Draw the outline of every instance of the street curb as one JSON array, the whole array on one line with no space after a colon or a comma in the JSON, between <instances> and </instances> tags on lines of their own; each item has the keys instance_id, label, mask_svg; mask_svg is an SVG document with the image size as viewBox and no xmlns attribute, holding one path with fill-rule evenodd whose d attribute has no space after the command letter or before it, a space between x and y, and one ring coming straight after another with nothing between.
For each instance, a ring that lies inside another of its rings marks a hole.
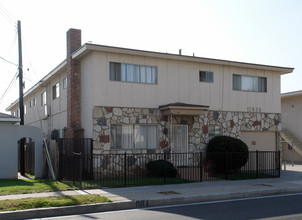
<instances>
[{"instance_id":1,"label":"street curb","mask_svg":"<svg viewBox=\"0 0 302 220\"><path fill-rule=\"evenodd\" d=\"M108 203L104 203L81 205L59 207L43 208L32 209L26 210L10 211L0 212L0 219L21 219L49 217L83 214L110 211L130 209L152 207L166 205L173 205L180 204L201 202L221 200L254 197L270 195L286 194L302 192L302 187L288 187L286 188L278 188L262 190L251 190L239 192L229 192L213 194L208 194L192 196L184 196L179 195L164 199L152 198L144 200L113 202Z\"/></svg>"},{"instance_id":2,"label":"street curb","mask_svg":"<svg viewBox=\"0 0 302 220\"><path fill-rule=\"evenodd\" d=\"M121 202L104 203L88 204L82 205L66 206L60 207L42 208L23 210L12 211L0 212L0 219L8 219L6 220L15 219L29 219L34 218L51 217L68 215L72 215L90 213L98 212L109 211L124 209L132 209L136 207L135 202L131 201L123 201Z\"/></svg>"}]
</instances>

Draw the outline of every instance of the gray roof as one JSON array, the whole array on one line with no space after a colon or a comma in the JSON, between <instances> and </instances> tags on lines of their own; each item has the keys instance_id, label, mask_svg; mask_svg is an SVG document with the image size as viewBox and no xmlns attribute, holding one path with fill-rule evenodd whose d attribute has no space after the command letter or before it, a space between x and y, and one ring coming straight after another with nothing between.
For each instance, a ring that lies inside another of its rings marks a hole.
<instances>
[{"instance_id":1,"label":"gray roof","mask_svg":"<svg viewBox=\"0 0 302 220\"><path fill-rule=\"evenodd\" d=\"M172 103L164 105L159 106L159 108L164 108L169 106L178 107L190 107L205 108L209 108L209 106L201 105L190 104L178 102L174 103Z\"/></svg>"},{"instance_id":2,"label":"gray roof","mask_svg":"<svg viewBox=\"0 0 302 220\"><path fill-rule=\"evenodd\" d=\"M302 93L302 90L297 90L299 91L296 91L284 93L281 94L281 98L292 97L292 96L296 96L300 95L301 97Z\"/></svg>"},{"instance_id":3,"label":"gray roof","mask_svg":"<svg viewBox=\"0 0 302 220\"><path fill-rule=\"evenodd\" d=\"M288 67L284 67L267 65L250 63L241 62L225 60L208 58L191 56L158 52L141 50L133 49L118 47L109 46L85 43L79 48L71 54L73 59L79 59L89 53L93 51L98 51L114 53L118 53L139 56L166 59L185 61L203 63L222 65L238 67L250 68L254 68L262 70L274 71L281 74L285 74L293 72L294 68ZM25 97L62 69L66 68L67 60L65 59L56 67L42 79L27 91L24 93L24 97ZM10 111L12 107L18 103L20 99L16 99L11 105L6 108L7 111Z\"/></svg>"},{"instance_id":4,"label":"gray roof","mask_svg":"<svg viewBox=\"0 0 302 220\"><path fill-rule=\"evenodd\" d=\"M0 111L0 121L13 122L19 122L20 120L21 119L14 116L8 114L2 113Z\"/></svg>"}]
</instances>

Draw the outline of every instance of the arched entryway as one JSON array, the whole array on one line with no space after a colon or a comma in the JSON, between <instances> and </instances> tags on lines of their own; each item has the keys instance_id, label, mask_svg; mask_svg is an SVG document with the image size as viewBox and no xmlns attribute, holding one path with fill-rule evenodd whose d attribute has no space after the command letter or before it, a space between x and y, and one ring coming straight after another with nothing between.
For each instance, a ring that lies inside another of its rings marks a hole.
<instances>
[{"instance_id":1,"label":"arched entryway","mask_svg":"<svg viewBox=\"0 0 302 220\"><path fill-rule=\"evenodd\" d=\"M13 123L3 122L0 125L0 167L3 169L0 169L0 179L14 179L18 178L18 143L20 139L25 138L28 140L24 142L26 143L35 142L34 153L34 168L34 172L35 178L41 178L43 174L43 150L42 145L43 139L42 134L40 129L36 127L15 125ZM29 138L33 138L31 142Z\"/></svg>"},{"instance_id":2,"label":"arched entryway","mask_svg":"<svg viewBox=\"0 0 302 220\"><path fill-rule=\"evenodd\" d=\"M35 143L31 137L22 137L18 142L18 171L20 175L30 177L34 177L35 175Z\"/></svg>"}]
</instances>

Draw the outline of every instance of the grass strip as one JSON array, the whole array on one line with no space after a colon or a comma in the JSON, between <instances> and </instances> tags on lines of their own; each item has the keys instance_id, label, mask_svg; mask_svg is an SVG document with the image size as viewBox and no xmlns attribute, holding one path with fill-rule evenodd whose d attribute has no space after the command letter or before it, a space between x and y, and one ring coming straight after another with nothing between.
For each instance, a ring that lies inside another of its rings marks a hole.
<instances>
[{"instance_id":1,"label":"grass strip","mask_svg":"<svg viewBox=\"0 0 302 220\"><path fill-rule=\"evenodd\" d=\"M21 194L36 193L57 191L76 190L80 187L74 186L72 181L56 181L49 179L28 179L10 180L0 179L0 196L3 195ZM139 178L127 178L125 186L123 178L111 179L102 179L98 181L90 180L85 180L82 184L84 189L89 189L105 187L125 187L153 185L171 184L190 183L195 181L186 180L179 178L166 178L166 183L163 178L155 178L157 177L150 178L146 178L143 177ZM76 184L80 184L77 181Z\"/></svg>"},{"instance_id":2,"label":"grass strip","mask_svg":"<svg viewBox=\"0 0 302 220\"><path fill-rule=\"evenodd\" d=\"M71 181L56 181L48 179L32 179L34 180L28 179L16 180L12 179L8 180L4 179L0 179L0 195L21 194L36 193L43 192L60 191L71 190L75 190L79 188L75 186L74 186Z\"/></svg>"},{"instance_id":3,"label":"grass strip","mask_svg":"<svg viewBox=\"0 0 302 220\"><path fill-rule=\"evenodd\" d=\"M49 197L33 198L22 199L12 200L6 200L0 201L0 211L9 211L39 208L56 207L67 206L98 203L110 202L112 201L107 198L102 196L89 194L91 195L87 195L65 196L53 196Z\"/></svg>"}]
</instances>

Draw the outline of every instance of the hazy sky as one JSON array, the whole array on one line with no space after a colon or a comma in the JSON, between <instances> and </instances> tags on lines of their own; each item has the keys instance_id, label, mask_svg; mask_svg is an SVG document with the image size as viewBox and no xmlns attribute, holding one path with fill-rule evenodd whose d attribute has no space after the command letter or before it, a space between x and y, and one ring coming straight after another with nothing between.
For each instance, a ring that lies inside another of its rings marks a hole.
<instances>
[{"instance_id":1,"label":"hazy sky","mask_svg":"<svg viewBox=\"0 0 302 220\"><path fill-rule=\"evenodd\" d=\"M1 76L0 85L0 112L5 112L5 108L18 98L18 79L16 78L17 66L4 61L2 58L17 64L18 60L16 21L21 20L23 47L23 66L25 85L25 92L66 58L66 31L70 28L77 28L82 30L82 43L90 41L96 44L163 52L176 53L182 48L182 54L204 57L295 68L294 72L281 77L281 92L288 92L302 89L302 0L185 0L181 1L157 0L148 1L116 0L97 1L57 0L48 1L34 0L0 0L0 72Z\"/></svg>"}]
</instances>

